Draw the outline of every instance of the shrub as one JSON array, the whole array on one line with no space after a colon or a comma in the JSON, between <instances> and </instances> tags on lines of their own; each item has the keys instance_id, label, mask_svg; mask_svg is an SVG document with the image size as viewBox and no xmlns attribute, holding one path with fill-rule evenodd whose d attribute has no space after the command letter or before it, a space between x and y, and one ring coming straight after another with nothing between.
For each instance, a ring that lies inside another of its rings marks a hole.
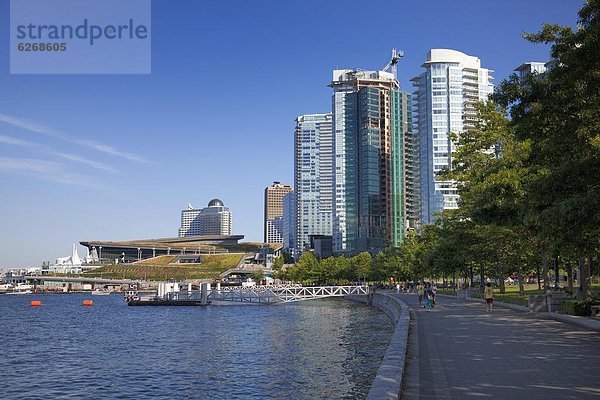
<instances>
[{"instance_id":1,"label":"shrub","mask_svg":"<svg viewBox=\"0 0 600 400\"><path fill-rule=\"evenodd\" d=\"M438 287L437 292L438 294L454 296L456 296L456 290L447 288L443 289L439 289Z\"/></svg>"},{"instance_id":2,"label":"shrub","mask_svg":"<svg viewBox=\"0 0 600 400\"><path fill-rule=\"evenodd\" d=\"M561 303L559 308L559 312L566 314L578 316L591 316L591 307L590 309L591 302L587 301L577 300L566 300Z\"/></svg>"}]
</instances>

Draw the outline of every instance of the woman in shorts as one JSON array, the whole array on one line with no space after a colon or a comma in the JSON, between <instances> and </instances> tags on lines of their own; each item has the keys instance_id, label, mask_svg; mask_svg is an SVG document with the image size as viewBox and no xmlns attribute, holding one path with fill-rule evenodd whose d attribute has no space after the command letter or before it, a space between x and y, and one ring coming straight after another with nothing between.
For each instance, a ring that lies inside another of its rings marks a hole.
<instances>
[{"instance_id":1,"label":"woman in shorts","mask_svg":"<svg viewBox=\"0 0 600 400\"><path fill-rule=\"evenodd\" d=\"M489 281L486 285L484 292L484 295L486 303L486 312L492 312L493 310L493 301L494 299L493 290Z\"/></svg>"}]
</instances>

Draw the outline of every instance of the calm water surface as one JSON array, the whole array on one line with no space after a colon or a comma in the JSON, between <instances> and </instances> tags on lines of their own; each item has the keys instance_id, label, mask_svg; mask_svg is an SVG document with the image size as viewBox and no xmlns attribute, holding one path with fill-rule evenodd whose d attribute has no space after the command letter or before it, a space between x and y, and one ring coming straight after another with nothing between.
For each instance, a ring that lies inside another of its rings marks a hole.
<instances>
[{"instance_id":1,"label":"calm water surface","mask_svg":"<svg viewBox=\"0 0 600 400\"><path fill-rule=\"evenodd\" d=\"M370 307L338 299L318 300L275 306L147 307L127 307L121 296L51 295L0 296L0 336L3 349L0 359L0 399L90 399L109 398L126 399L185 398L211 399L266 398L319 399L365 398L394 330L385 314ZM81 307L82 299L94 299L94 307ZM32 299L42 300L42 307L29 307Z\"/></svg>"}]
</instances>

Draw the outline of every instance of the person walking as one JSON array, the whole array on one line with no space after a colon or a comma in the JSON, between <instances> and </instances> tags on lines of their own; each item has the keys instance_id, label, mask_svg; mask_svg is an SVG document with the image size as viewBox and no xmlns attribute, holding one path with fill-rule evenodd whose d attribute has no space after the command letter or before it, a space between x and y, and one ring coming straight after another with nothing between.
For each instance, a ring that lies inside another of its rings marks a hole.
<instances>
[{"instance_id":1,"label":"person walking","mask_svg":"<svg viewBox=\"0 0 600 400\"><path fill-rule=\"evenodd\" d=\"M433 282L430 287L432 295L432 307L435 307L436 301L437 288L435 282Z\"/></svg>"},{"instance_id":2,"label":"person walking","mask_svg":"<svg viewBox=\"0 0 600 400\"><path fill-rule=\"evenodd\" d=\"M489 281L486 285L484 292L484 295L486 303L486 312L492 312L493 310L493 304L494 298L493 289L490 282Z\"/></svg>"},{"instance_id":3,"label":"person walking","mask_svg":"<svg viewBox=\"0 0 600 400\"><path fill-rule=\"evenodd\" d=\"M417 285L417 291L419 304L419 308L421 308L423 305L423 298L424 290L423 285L419 282Z\"/></svg>"},{"instance_id":4,"label":"person walking","mask_svg":"<svg viewBox=\"0 0 600 400\"><path fill-rule=\"evenodd\" d=\"M430 284L426 284L426 286L424 292L425 307L429 313L430 310L431 311L433 300L433 292Z\"/></svg>"}]
</instances>

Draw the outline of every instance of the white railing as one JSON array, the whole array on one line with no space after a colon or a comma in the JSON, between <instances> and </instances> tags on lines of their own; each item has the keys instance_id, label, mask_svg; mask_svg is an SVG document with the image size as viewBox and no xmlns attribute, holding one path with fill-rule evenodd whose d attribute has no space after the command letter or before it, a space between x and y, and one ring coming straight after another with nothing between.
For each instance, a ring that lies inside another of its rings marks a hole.
<instances>
[{"instance_id":1,"label":"white railing","mask_svg":"<svg viewBox=\"0 0 600 400\"><path fill-rule=\"evenodd\" d=\"M368 286L330 286L304 287L297 285L281 285L277 286L259 286L236 288L222 288L221 292L213 290L209 296L209 300L268 304L294 302L320 298L333 297L339 297L347 295L366 295L370 292Z\"/></svg>"}]
</instances>

